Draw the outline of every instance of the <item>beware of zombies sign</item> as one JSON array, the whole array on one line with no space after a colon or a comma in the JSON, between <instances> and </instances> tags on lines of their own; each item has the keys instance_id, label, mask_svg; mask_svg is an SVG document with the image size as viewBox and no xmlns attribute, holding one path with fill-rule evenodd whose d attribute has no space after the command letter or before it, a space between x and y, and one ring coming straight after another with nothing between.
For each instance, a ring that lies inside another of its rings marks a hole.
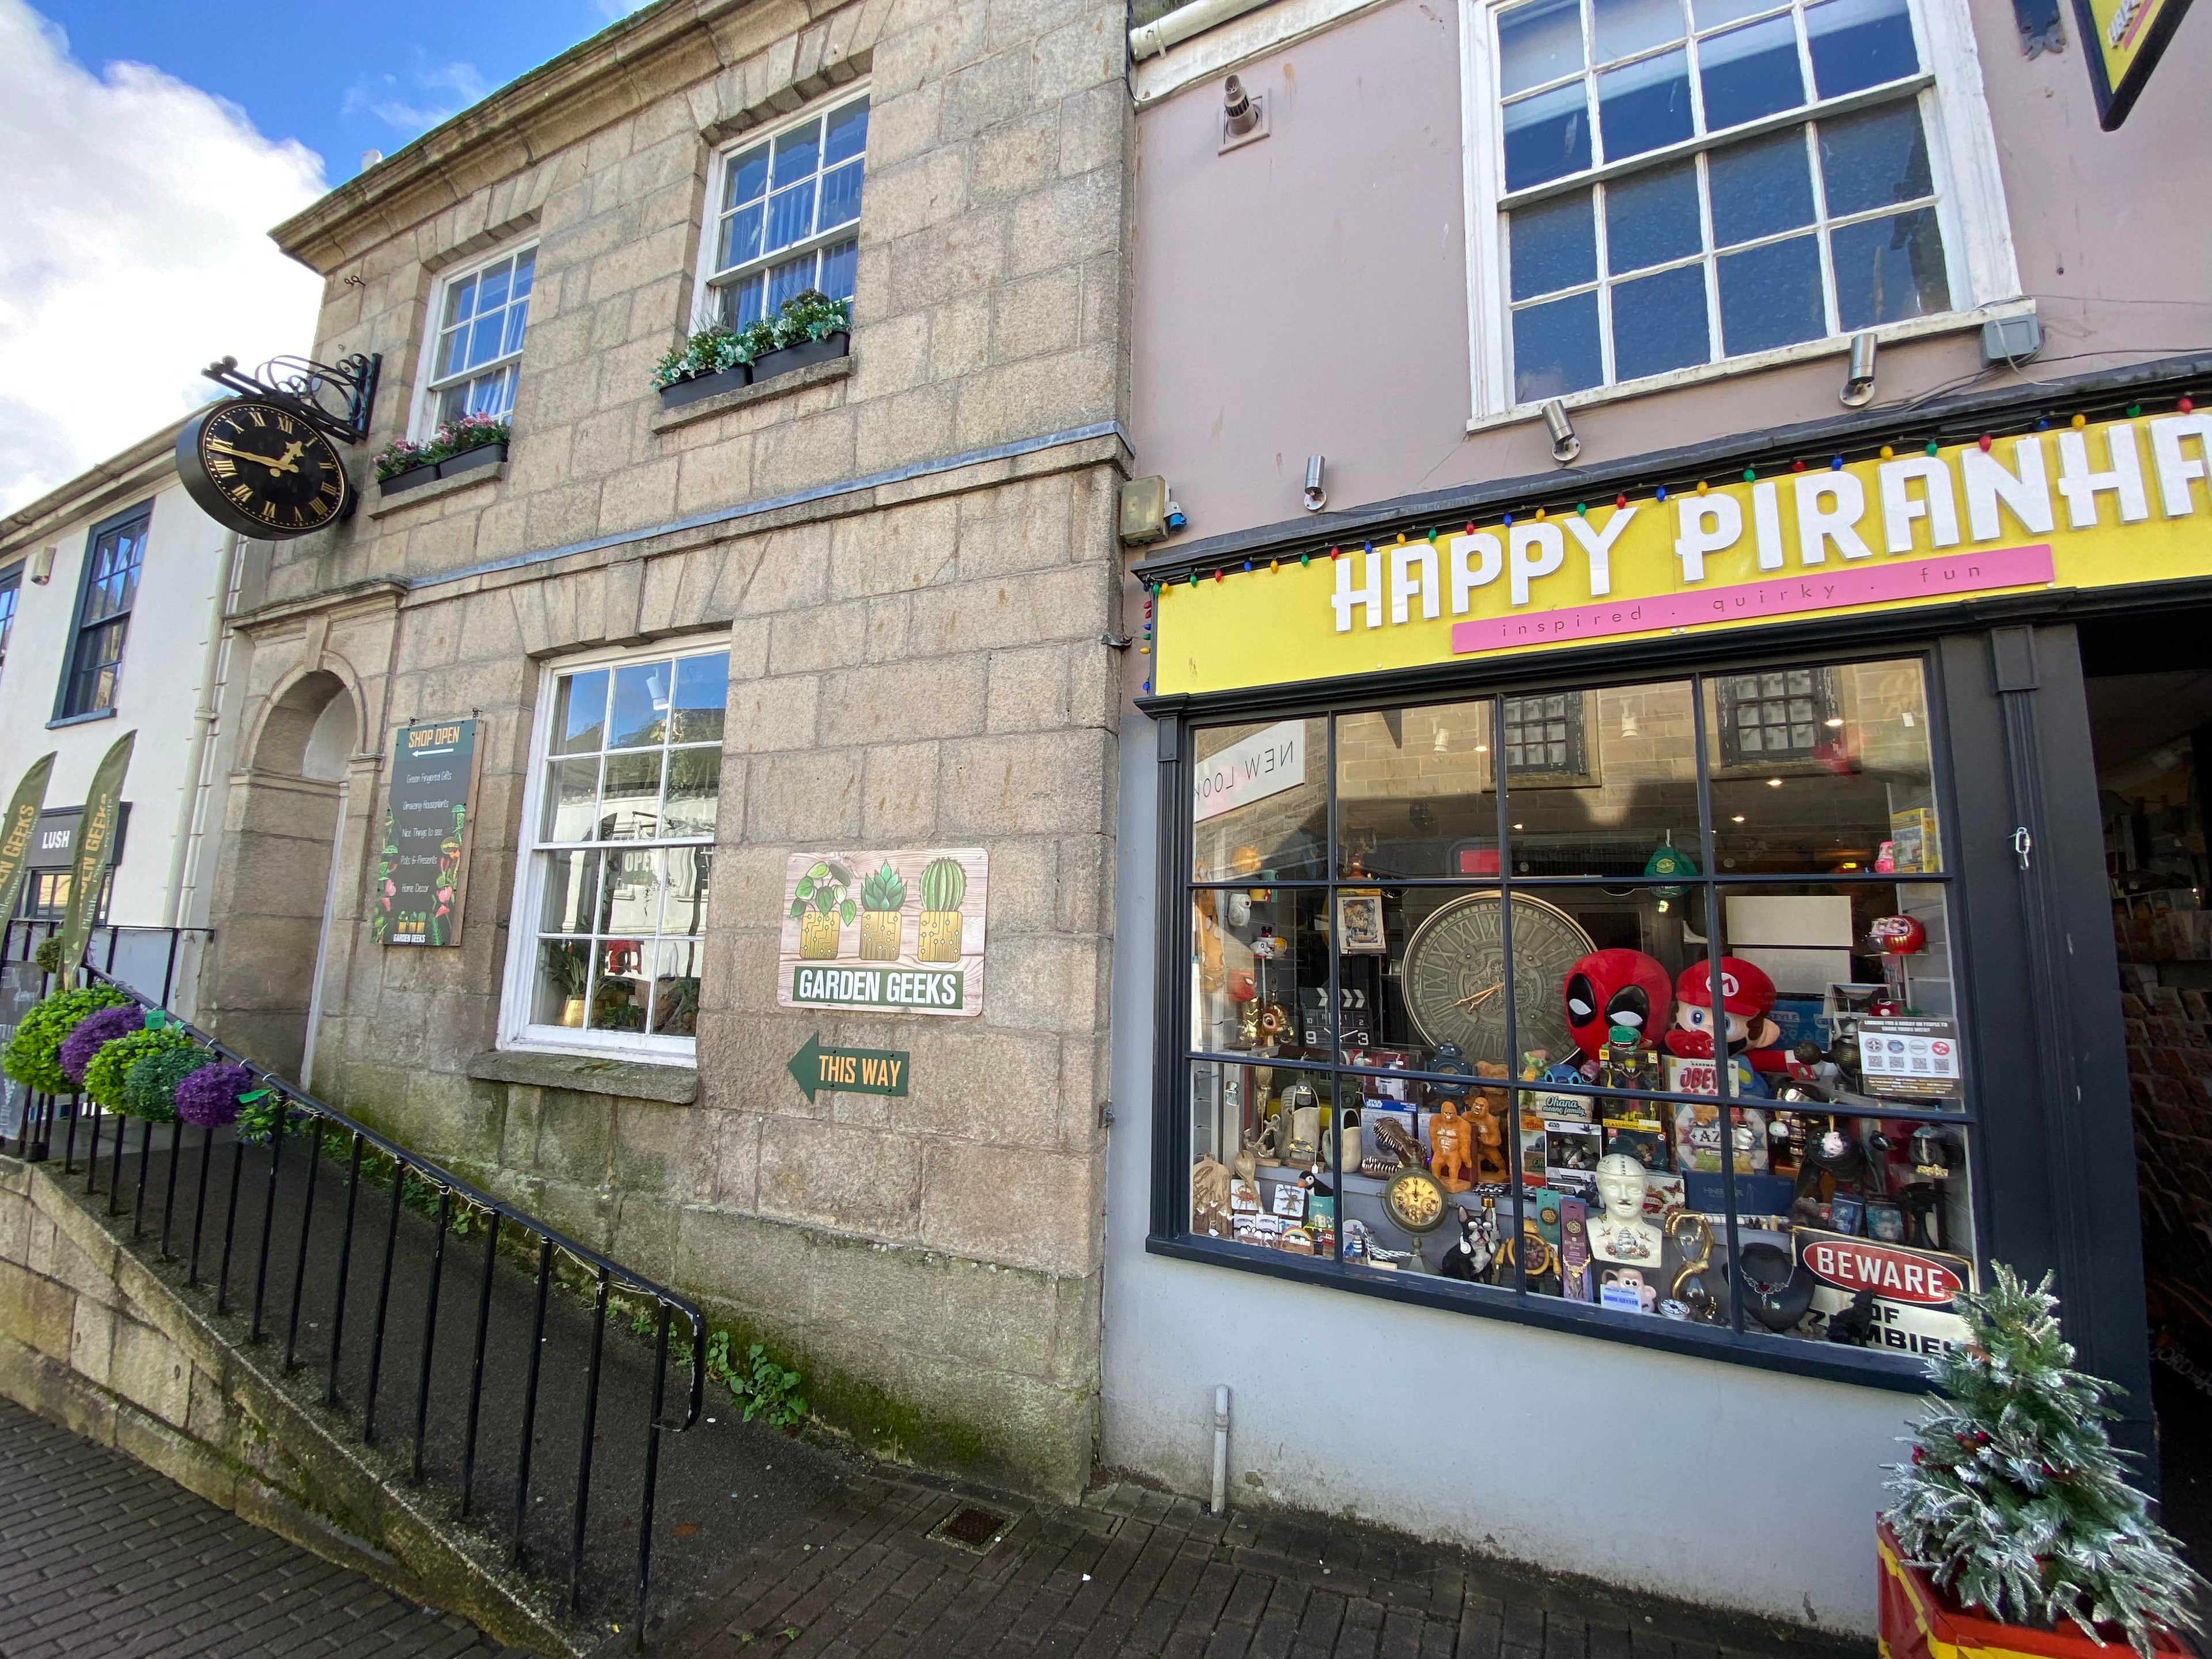
<instances>
[{"instance_id":1,"label":"beware of zombies sign","mask_svg":"<svg viewBox=\"0 0 2212 1659\"><path fill-rule=\"evenodd\" d=\"M1802 1227L1792 1233L1797 1261L1816 1281L1811 1305L1830 1318L1849 1307L1861 1292L1873 1291L1874 1328L1870 1345L1924 1358L1966 1339L1966 1322L1953 1309L1957 1292L1978 1289L1973 1262L1966 1257Z\"/></svg>"}]
</instances>

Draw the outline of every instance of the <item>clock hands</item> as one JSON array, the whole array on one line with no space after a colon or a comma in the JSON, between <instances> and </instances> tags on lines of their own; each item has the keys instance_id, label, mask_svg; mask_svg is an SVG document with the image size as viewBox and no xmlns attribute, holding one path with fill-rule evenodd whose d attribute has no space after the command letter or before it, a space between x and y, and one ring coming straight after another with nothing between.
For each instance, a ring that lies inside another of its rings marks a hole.
<instances>
[{"instance_id":1,"label":"clock hands","mask_svg":"<svg viewBox=\"0 0 2212 1659\"><path fill-rule=\"evenodd\" d=\"M283 456L275 458L241 450L220 440L210 439L208 447L237 459L252 462L268 468L273 472L297 472L297 458L304 452L305 443L296 441L288 445Z\"/></svg>"},{"instance_id":2,"label":"clock hands","mask_svg":"<svg viewBox=\"0 0 2212 1659\"><path fill-rule=\"evenodd\" d=\"M1455 1000L1454 1006L1469 1013L1476 1012L1481 1005L1504 989L1503 980L1467 997Z\"/></svg>"}]
</instances>

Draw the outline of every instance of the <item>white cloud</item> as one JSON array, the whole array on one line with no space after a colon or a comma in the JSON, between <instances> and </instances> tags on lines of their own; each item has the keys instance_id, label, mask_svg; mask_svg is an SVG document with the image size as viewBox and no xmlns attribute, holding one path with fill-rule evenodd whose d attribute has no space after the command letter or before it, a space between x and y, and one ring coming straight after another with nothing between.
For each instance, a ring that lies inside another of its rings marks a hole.
<instances>
[{"instance_id":1,"label":"white cloud","mask_svg":"<svg viewBox=\"0 0 2212 1659\"><path fill-rule=\"evenodd\" d=\"M64 35L19 0L0 3L0 513L19 507L149 434L217 392L197 370L224 354L250 366L278 353L304 354L311 348L321 280L276 250L266 231L324 191L320 158L296 143L265 140L238 107L142 64L114 64L97 78L69 58Z\"/></svg>"},{"instance_id":2,"label":"white cloud","mask_svg":"<svg viewBox=\"0 0 2212 1659\"><path fill-rule=\"evenodd\" d=\"M418 64L404 85L397 75L386 73L356 82L348 88L341 107L343 114L369 113L410 139L484 98L492 89L471 63L457 59L433 65L418 53Z\"/></svg>"}]
</instances>

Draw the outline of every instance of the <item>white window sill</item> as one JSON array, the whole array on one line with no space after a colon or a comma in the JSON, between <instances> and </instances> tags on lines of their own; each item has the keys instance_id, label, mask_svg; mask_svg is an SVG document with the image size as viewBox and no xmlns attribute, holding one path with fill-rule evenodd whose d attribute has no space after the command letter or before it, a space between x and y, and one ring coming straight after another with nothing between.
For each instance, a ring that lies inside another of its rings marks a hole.
<instances>
[{"instance_id":1,"label":"white window sill","mask_svg":"<svg viewBox=\"0 0 2212 1659\"><path fill-rule=\"evenodd\" d=\"M1566 394L1558 399L1569 411L1613 404L1831 356L1847 356L1854 336L1843 334L1686 368L1633 381ZM2033 297L2021 297L1962 311L1949 312L1878 325L1870 331L1882 345L1933 336L1976 331L1990 321L2034 315L2038 307ZM1542 419L1543 404L1540 401L1468 419L1464 430L1471 434Z\"/></svg>"}]
</instances>

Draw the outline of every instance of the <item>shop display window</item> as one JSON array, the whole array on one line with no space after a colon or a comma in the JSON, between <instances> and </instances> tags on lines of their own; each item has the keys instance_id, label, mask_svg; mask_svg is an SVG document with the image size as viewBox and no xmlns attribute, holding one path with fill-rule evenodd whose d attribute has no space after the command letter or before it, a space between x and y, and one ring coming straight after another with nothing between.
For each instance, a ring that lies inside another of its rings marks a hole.
<instances>
[{"instance_id":1,"label":"shop display window","mask_svg":"<svg viewBox=\"0 0 2212 1659\"><path fill-rule=\"evenodd\" d=\"M1917 1311L1972 1278L1972 1089L1955 972L1950 878L1940 848L1923 661L1902 658L1485 697L1193 731L1194 803L1187 1047L1190 1234L1230 1249L1304 1257L1319 1275L1418 1277L1472 1307L1577 1302L1604 1328L1703 1328L1722 1342L1778 1338L1917 1354L1949 1338L1948 1316ZM1253 779L1224 807L1227 756ZM1250 763L1270 743L1279 759L1262 779Z\"/></svg>"}]
</instances>

